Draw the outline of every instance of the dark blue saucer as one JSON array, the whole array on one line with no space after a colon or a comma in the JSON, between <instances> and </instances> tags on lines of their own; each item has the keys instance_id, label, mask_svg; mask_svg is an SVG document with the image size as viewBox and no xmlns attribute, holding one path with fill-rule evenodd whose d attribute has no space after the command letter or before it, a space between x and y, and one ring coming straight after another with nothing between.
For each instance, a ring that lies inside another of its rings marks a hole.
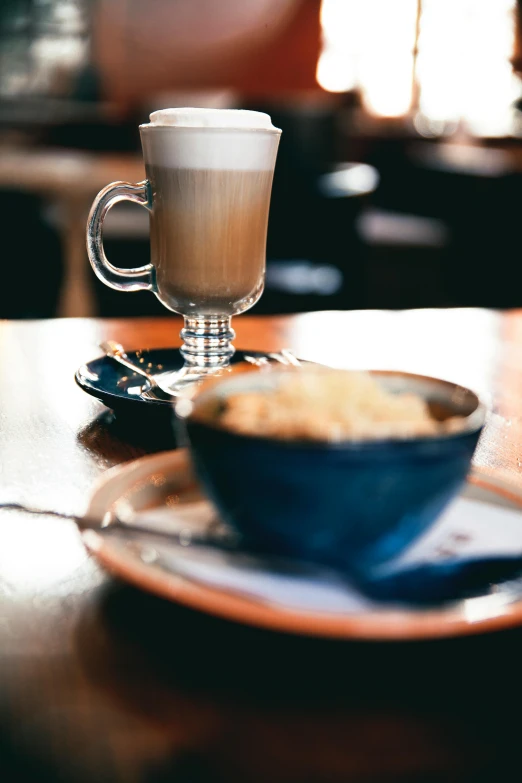
<instances>
[{"instance_id":1,"label":"dark blue saucer","mask_svg":"<svg viewBox=\"0 0 522 783\"><path fill-rule=\"evenodd\" d=\"M83 365L76 371L75 380L82 389L119 415L135 415L141 413L170 414L171 401L165 400L144 398L141 393L147 386L146 380L136 373L132 373L109 357L102 356ZM178 348L164 348L135 351L127 351L130 360L138 362L152 375L177 371L182 367L183 361ZM233 364L244 361L245 352L237 350L232 359ZM259 357L267 356L261 351L248 351L248 356Z\"/></svg>"}]
</instances>

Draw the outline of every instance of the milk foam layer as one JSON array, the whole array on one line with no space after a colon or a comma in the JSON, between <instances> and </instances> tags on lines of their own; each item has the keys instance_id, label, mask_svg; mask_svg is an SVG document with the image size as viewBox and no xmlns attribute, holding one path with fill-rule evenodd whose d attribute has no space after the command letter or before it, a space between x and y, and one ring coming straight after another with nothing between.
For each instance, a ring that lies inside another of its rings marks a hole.
<instances>
[{"instance_id":1,"label":"milk foam layer","mask_svg":"<svg viewBox=\"0 0 522 783\"><path fill-rule=\"evenodd\" d=\"M182 127L239 128L276 130L272 124L270 116L266 113L248 110L193 108L183 107L185 108L172 108L155 111L150 116L150 125L157 126Z\"/></svg>"},{"instance_id":2,"label":"milk foam layer","mask_svg":"<svg viewBox=\"0 0 522 783\"><path fill-rule=\"evenodd\" d=\"M281 131L272 125L270 117L265 113L243 110L182 108L154 111L150 116L151 122L140 127L145 164L175 168L264 171L273 169Z\"/></svg>"}]
</instances>

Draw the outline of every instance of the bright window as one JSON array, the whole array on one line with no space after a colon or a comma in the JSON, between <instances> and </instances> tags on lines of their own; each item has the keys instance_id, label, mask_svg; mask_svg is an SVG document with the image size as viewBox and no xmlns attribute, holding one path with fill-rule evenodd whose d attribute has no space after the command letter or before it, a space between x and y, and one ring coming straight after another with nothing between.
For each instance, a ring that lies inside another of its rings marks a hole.
<instances>
[{"instance_id":1,"label":"bright window","mask_svg":"<svg viewBox=\"0 0 522 783\"><path fill-rule=\"evenodd\" d=\"M520 94L520 85L509 63L513 48L515 0L322 0L321 19L323 34L323 50L318 64L317 80L326 91L337 92L360 88L366 108L375 115L392 117L403 116L413 109L418 115L419 128L437 130L461 122L472 132L479 134L498 135L509 132L512 126L512 103Z\"/></svg>"}]
</instances>

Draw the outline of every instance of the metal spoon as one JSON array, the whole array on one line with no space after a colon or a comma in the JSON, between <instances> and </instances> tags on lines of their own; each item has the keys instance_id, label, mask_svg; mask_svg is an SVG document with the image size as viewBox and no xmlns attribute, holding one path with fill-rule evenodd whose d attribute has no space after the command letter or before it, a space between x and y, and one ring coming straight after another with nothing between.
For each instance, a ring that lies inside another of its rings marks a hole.
<instances>
[{"instance_id":1,"label":"metal spoon","mask_svg":"<svg viewBox=\"0 0 522 783\"><path fill-rule=\"evenodd\" d=\"M303 366L301 363L289 349L283 348L280 352L274 353L269 353L268 356L276 361L285 365L289 365L299 367Z\"/></svg>"},{"instance_id":2,"label":"metal spoon","mask_svg":"<svg viewBox=\"0 0 522 783\"><path fill-rule=\"evenodd\" d=\"M54 517L75 522L80 532L94 531L100 534L108 533L112 530L124 531L128 543L136 544L142 549L137 553L146 564L152 562L172 573L179 575L171 558L164 558L161 543L183 547L210 548L229 554L235 553L244 556L260 557L267 556L245 546L241 536L223 525L218 518L211 520L205 531L194 531L189 526L168 532L149 528L144 525L130 524L111 516L108 521L79 516L72 514L36 508L18 503L0 503L0 510L21 511L28 514ZM290 573L299 573L304 568L306 573L316 566L283 556L270 555L270 562L273 569L281 568ZM197 577L188 577L182 573L182 577L197 581ZM151 542L139 538L145 534ZM153 545L154 538L158 543L158 548ZM136 533L136 541L131 540Z\"/></svg>"},{"instance_id":3,"label":"metal spoon","mask_svg":"<svg viewBox=\"0 0 522 783\"><path fill-rule=\"evenodd\" d=\"M244 360L256 366L263 367L269 366L273 362L285 365L289 365L298 367L302 367L302 364L289 349L283 349L279 352L273 352L269 353L265 356L256 356L244 355Z\"/></svg>"},{"instance_id":4,"label":"metal spoon","mask_svg":"<svg viewBox=\"0 0 522 783\"><path fill-rule=\"evenodd\" d=\"M138 364L133 363L126 353L122 345L111 340L100 343L100 347L107 357L112 359L133 372L145 378L149 384L149 388L146 390L147 396L150 392L154 399L171 401L174 397L167 384L157 377L150 374L142 367Z\"/></svg>"},{"instance_id":5,"label":"metal spoon","mask_svg":"<svg viewBox=\"0 0 522 783\"><path fill-rule=\"evenodd\" d=\"M121 344L112 340L100 342L100 347L107 357L112 359L133 372L145 378L148 382L148 388L142 390L142 398L155 401L163 401L170 402L177 396L162 379L149 373L141 366L130 359ZM258 356L244 355L245 361L260 367L270 366L270 359L284 365L301 366L301 363L289 349L283 349L278 353L270 353L265 356Z\"/></svg>"},{"instance_id":6,"label":"metal spoon","mask_svg":"<svg viewBox=\"0 0 522 783\"><path fill-rule=\"evenodd\" d=\"M123 530L127 534L137 534L151 536L183 546L211 546L227 551L237 550L239 539L232 531L226 530L218 520L210 523L206 532L195 532L189 528L182 528L172 531L164 531L153 529L145 525L129 524L114 516L100 520L52 510L36 508L19 503L3 502L0 505L0 510L6 510L21 511L32 515L49 516L75 522L81 532L92 530L98 532L106 532L112 530Z\"/></svg>"},{"instance_id":7,"label":"metal spoon","mask_svg":"<svg viewBox=\"0 0 522 783\"><path fill-rule=\"evenodd\" d=\"M243 358L247 362L255 366L260 367L266 367L270 365L270 362L268 358L264 356L253 356L245 354Z\"/></svg>"}]
</instances>

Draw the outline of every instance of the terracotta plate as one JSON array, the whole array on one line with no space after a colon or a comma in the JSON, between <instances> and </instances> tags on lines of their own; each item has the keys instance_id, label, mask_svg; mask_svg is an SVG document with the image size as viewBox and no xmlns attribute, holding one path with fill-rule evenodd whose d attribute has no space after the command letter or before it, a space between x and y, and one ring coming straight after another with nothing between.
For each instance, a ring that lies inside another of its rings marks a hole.
<instances>
[{"instance_id":1,"label":"terracotta plate","mask_svg":"<svg viewBox=\"0 0 522 783\"><path fill-rule=\"evenodd\" d=\"M522 580L494 586L480 596L429 609L421 609L407 606L393 607L375 603L348 611L326 611L293 606L241 591L226 584L226 567L220 570L225 579L211 581L191 575L167 562L154 556L153 542L123 533L98 533L89 531L83 534L86 546L103 566L116 576L138 587L196 610L238 622L277 631L321 637L351 639L398 640L446 637L488 632L522 624ZM205 500L193 475L186 450L182 449L146 457L107 471L94 489L87 514L99 519L116 512L120 517L140 515L154 520L169 519L168 508L190 515L193 509L200 509L190 524L198 524L198 518L213 511ZM492 481L475 472L470 477L464 496L492 507L522 508L522 492L510 485ZM179 563L181 549L176 548Z\"/></svg>"}]
</instances>

